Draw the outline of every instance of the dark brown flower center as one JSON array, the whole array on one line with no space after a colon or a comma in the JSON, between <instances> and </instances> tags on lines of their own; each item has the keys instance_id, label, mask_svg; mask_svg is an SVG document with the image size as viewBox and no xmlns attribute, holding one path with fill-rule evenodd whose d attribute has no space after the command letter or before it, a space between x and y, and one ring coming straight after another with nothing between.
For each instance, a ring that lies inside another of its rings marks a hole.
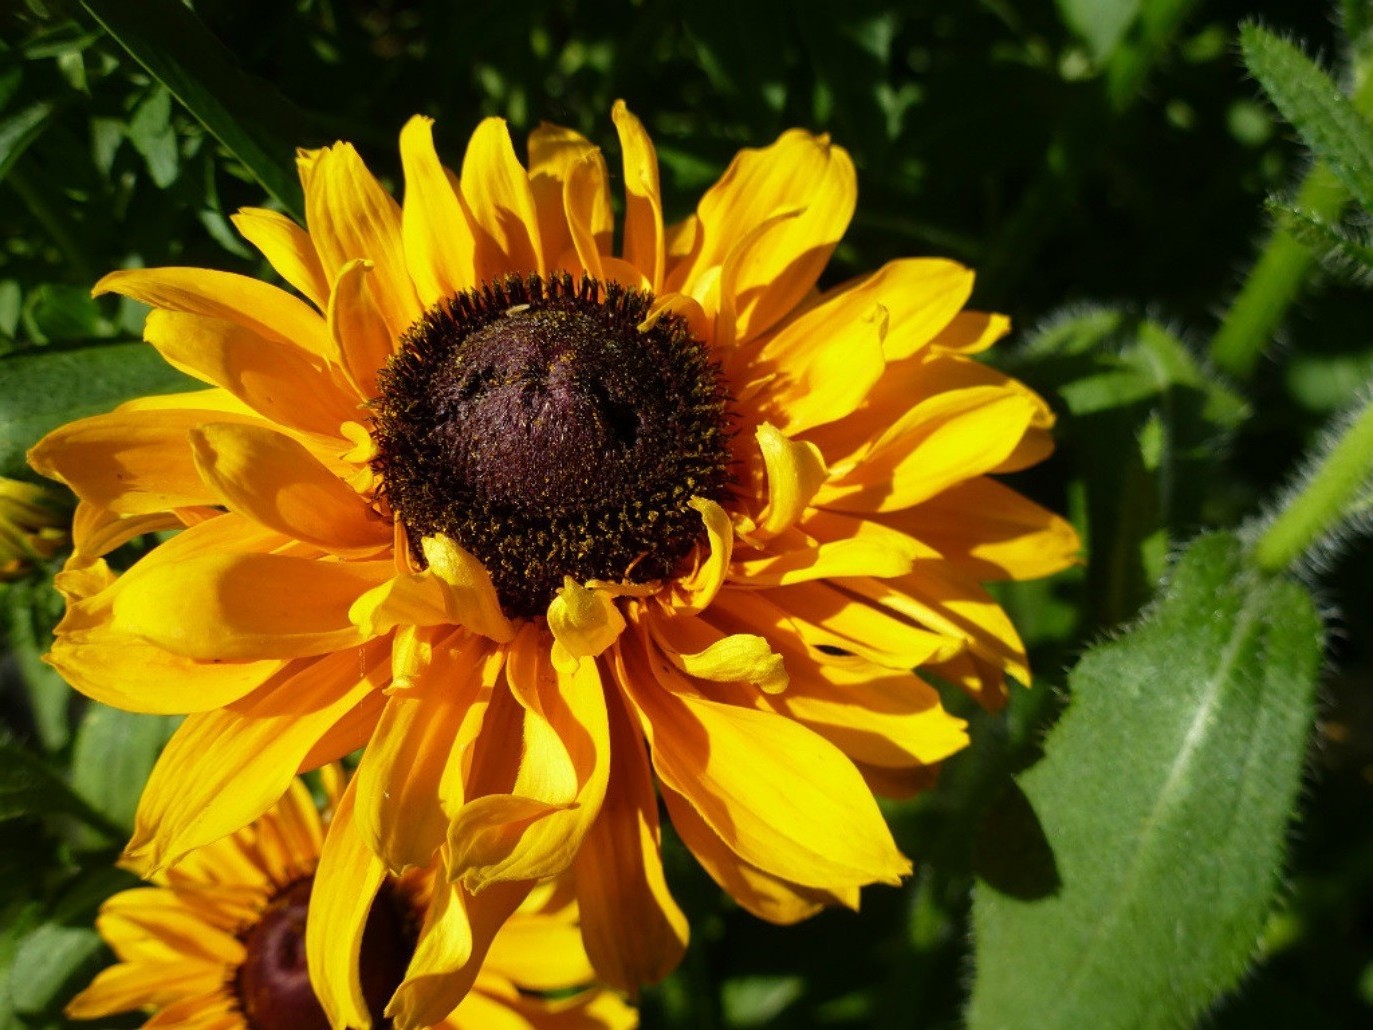
<instances>
[{"instance_id":1,"label":"dark brown flower center","mask_svg":"<svg viewBox=\"0 0 1373 1030\"><path fill-rule=\"evenodd\" d=\"M329 1030L329 1022L310 984L306 965L305 924L313 876L292 883L274 897L258 920L241 936L247 954L237 972L234 985L245 1021L255 1030ZM362 986L374 1027L390 1026L381 1014L397 986L401 983L417 936L413 919L400 895L387 883L373 902L364 931L360 962Z\"/></svg>"},{"instance_id":2,"label":"dark brown flower center","mask_svg":"<svg viewBox=\"0 0 1373 1030\"><path fill-rule=\"evenodd\" d=\"M701 517L688 503L696 496L721 500L730 482L726 391L706 348L676 315L645 324L652 298L646 293L562 276L513 278L444 300L409 330L401 349L380 376L382 395L374 404L377 463L391 506L406 526L416 552L422 537L445 533L477 556L490 573L507 617L542 615L565 577L644 583L669 577L704 534Z\"/></svg>"}]
</instances>

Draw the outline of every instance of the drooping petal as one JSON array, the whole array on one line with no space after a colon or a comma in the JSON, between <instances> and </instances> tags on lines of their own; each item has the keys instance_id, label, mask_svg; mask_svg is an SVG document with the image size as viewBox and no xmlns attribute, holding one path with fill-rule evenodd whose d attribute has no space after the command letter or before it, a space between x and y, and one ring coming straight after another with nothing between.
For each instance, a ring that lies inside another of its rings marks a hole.
<instances>
[{"instance_id":1,"label":"drooping petal","mask_svg":"<svg viewBox=\"0 0 1373 1030\"><path fill-rule=\"evenodd\" d=\"M707 534L705 552L699 565L691 574L681 578L680 586L686 597L685 603L678 607L686 614L702 611L709 606L724 584L732 555L734 529L728 515L717 503L703 498L694 498L688 503L701 514Z\"/></svg>"},{"instance_id":2,"label":"drooping petal","mask_svg":"<svg viewBox=\"0 0 1373 1030\"><path fill-rule=\"evenodd\" d=\"M327 348L327 335L323 318L303 301L267 283L233 273L197 268L166 267L162 268L121 270L107 274L93 288L93 295L115 292L154 307L234 322L259 335L279 342L293 344L312 354L323 355Z\"/></svg>"},{"instance_id":3,"label":"drooping petal","mask_svg":"<svg viewBox=\"0 0 1373 1030\"><path fill-rule=\"evenodd\" d=\"M404 248L408 266L421 303L428 309L443 298L476 285L473 234L461 202L437 156L432 137L433 119L417 115L407 122L400 136L400 150L405 179L403 218Z\"/></svg>"},{"instance_id":4,"label":"drooping petal","mask_svg":"<svg viewBox=\"0 0 1373 1030\"><path fill-rule=\"evenodd\" d=\"M347 485L318 463L301 444L267 427L228 423L214 423L191 430L191 439L196 465L204 481L212 486L220 502L274 530L333 553L351 556L373 555L391 545L392 526Z\"/></svg>"},{"instance_id":5,"label":"drooping petal","mask_svg":"<svg viewBox=\"0 0 1373 1030\"><path fill-rule=\"evenodd\" d=\"M716 682L741 682L753 684L766 693L777 693L787 689L788 675L783 659L762 636L750 633L725 634L700 618L681 618L659 617L646 620L654 641L672 664L689 676Z\"/></svg>"},{"instance_id":6,"label":"drooping petal","mask_svg":"<svg viewBox=\"0 0 1373 1030\"><path fill-rule=\"evenodd\" d=\"M617 100L612 109L612 117L619 137L622 153L625 196L625 215L623 253L625 260L641 271L655 294L662 289L665 271L665 245L658 163L653 143L639 119L630 112L622 100Z\"/></svg>"},{"instance_id":7,"label":"drooping petal","mask_svg":"<svg viewBox=\"0 0 1373 1030\"><path fill-rule=\"evenodd\" d=\"M574 669L579 659L598 656L616 640L625 627L625 621L609 591L583 587L568 575L547 609L547 621L554 638L553 662L561 668Z\"/></svg>"},{"instance_id":8,"label":"drooping petal","mask_svg":"<svg viewBox=\"0 0 1373 1030\"><path fill-rule=\"evenodd\" d=\"M191 715L176 731L159 758L142 793L127 854L144 873L161 869L190 851L248 825L274 805L286 793L304 759L320 737L367 694L385 687L388 671L384 644L375 642L358 651L346 651L294 663L251 694L223 708Z\"/></svg>"},{"instance_id":9,"label":"drooping petal","mask_svg":"<svg viewBox=\"0 0 1373 1030\"><path fill-rule=\"evenodd\" d=\"M163 563L136 576L133 570L125 576L126 584L113 604L112 629L141 637L176 654L205 661L303 657L349 649L368 639L348 618L348 610L360 595L389 578L395 569L391 561L332 562L270 554L208 555L175 564Z\"/></svg>"},{"instance_id":10,"label":"drooping petal","mask_svg":"<svg viewBox=\"0 0 1373 1030\"><path fill-rule=\"evenodd\" d=\"M724 704L686 693L653 688L643 677L657 678L672 667L638 672L629 664L626 687L638 710L660 782L685 796L715 833L742 859L771 875L804 886L831 890L874 882L895 883L911 869L909 863L898 851L867 786L848 758L823 738L791 720L772 713ZM651 654L639 660L651 664Z\"/></svg>"},{"instance_id":11,"label":"drooping petal","mask_svg":"<svg viewBox=\"0 0 1373 1030\"><path fill-rule=\"evenodd\" d=\"M327 315L331 346L328 357L332 365L340 370L362 403L378 396L377 374L392 355L397 339L388 326L382 310L373 298L378 287L375 266L370 260L358 258L346 263L338 272L330 298Z\"/></svg>"},{"instance_id":12,"label":"drooping petal","mask_svg":"<svg viewBox=\"0 0 1373 1030\"><path fill-rule=\"evenodd\" d=\"M828 473L818 447L807 441L793 441L769 423L763 422L755 433L767 476L768 502L758 518L756 529L751 532L751 538L765 540L776 536L795 524L825 481Z\"/></svg>"},{"instance_id":13,"label":"drooping petal","mask_svg":"<svg viewBox=\"0 0 1373 1030\"><path fill-rule=\"evenodd\" d=\"M356 259L370 260L376 268L371 288L379 310L394 339L400 337L422 311L406 265L400 207L382 187L350 144L340 143L313 154L305 191L307 225L324 269L332 284L348 263Z\"/></svg>"},{"instance_id":14,"label":"drooping petal","mask_svg":"<svg viewBox=\"0 0 1373 1030\"><path fill-rule=\"evenodd\" d=\"M461 192L471 216L476 255L475 278L479 281L497 280L509 273L546 272L538 216L528 174L516 157L504 119L485 118L471 136L462 166Z\"/></svg>"},{"instance_id":15,"label":"drooping petal","mask_svg":"<svg viewBox=\"0 0 1373 1030\"><path fill-rule=\"evenodd\" d=\"M613 224L605 161L599 150L579 133L565 127L542 123L530 133L528 141L530 187L537 212L540 238L546 267L553 268L562 254L574 245L574 232L569 223L574 211L592 257L609 253ZM584 162L588 163L586 171L574 185L573 172ZM586 263L588 271L600 279L601 274Z\"/></svg>"},{"instance_id":16,"label":"drooping petal","mask_svg":"<svg viewBox=\"0 0 1373 1030\"><path fill-rule=\"evenodd\" d=\"M605 161L597 148L580 157L567 168L563 186L563 202L566 224L578 262L568 270L575 274L583 270L595 278L603 281L609 278L605 269L608 258L603 259L603 254L610 249L610 240L613 229L611 218Z\"/></svg>"},{"instance_id":17,"label":"drooping petal","mask_svg":"<svg viewBox=\"0 0 1373 1030\"><path fill-rule=\"evenodd\" d=\"M437 889L406 976L386 1010L397 1030L416 1030L438 1023L459 1004L476 979L494 936L531 890L531 882L497 882L474 896L458 885Z\"/></svg>"},{"instance_id":18,"label":"drooping petal","mask_svg":"<svg viewBox=\"0 0 1373 1030\"><path fill-rule=\"evenodd\" d=\"M258 249L282 278L304 295L322 312L326 309L329 293L329 279L325 274L313 242L307 232L286 215L268 209L243 207L230 219L241 235Z\"/></svg>"},{"instance_id":19,"label":"drooping petal","mask_svg":"<svg viewBox=\"0 0 1373 1030\"><path fill-rule=\"evenodd\" d=\"M582 938L591 961L602 981L633 996L642 985L659 982L680 963L688 940L688 923L668 891L662 868L657 800L642 739L631 723L618 698L609 704L611 774L600 814L584 838L574 866Z\"/></svg>"},{"instance_id":20,"label":"drooping petal","mask_svg":"<svg viewBox=\"0 0 1373 1030\"><path fill-rule=\"evenodd\" d=\"M327 832L311 894L305 939L308 972L316 995L333 1025L359 1027L370 1025L369 1008L362 989L359 972L363 934L374 899L385 877L385 867L356 830L353 815L356 780L350 782L339 803Z\"/></svg>"}]
</instances>

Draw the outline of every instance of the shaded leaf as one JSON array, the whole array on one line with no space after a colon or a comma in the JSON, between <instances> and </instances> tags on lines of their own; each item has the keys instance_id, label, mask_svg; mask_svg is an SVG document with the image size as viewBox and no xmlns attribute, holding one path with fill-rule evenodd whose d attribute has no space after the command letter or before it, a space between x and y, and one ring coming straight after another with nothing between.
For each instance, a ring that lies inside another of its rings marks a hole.
<instances>
[{"instance_id":1,"label":"shaded leaf","mask_svg":"<svg viewBox=\"0 0 1373 1030\"><path fill-rule=\"evenodd\" d=\"M1245 63L1285 118L1296 128L1304 141L1364 208L1373 211L1373 129L1332 81L1299 47L1250 22L1241 28L1240 38Z\"/></svg>"},{"instance_id":2,"label":"shaded leaf","mask_svg":"<svg viewBox=\"0 0 1373 1030\"><path fill-rule=\"evenodd\" d=\"M48 922L37 927L19 943L11 969L12 1004L15 1012L28 1017L55 1016L61 1005L101 967L105 946L94 927L69 926Z\"/></svg>"},{"instance_id":3,"label":"shaded leaf","mask_svg":"<svg viewBox=\"0 0 1373 1030\"><path fill-rule=\"evenodd\" d=\"M0 376L6 387L0 395L0 476L28 476L24 453L46 432L73 419L101 413L132 397L193 389L199 384L167 365L153 348L138 342L104 344L26 352L0 358Z\"/></svg>"},{"instance_id":4,"label":"shaded leaf","mask_svg":"<svg viewBox=\"0 0 1373 1030\"><path fill-rule=\"evenodd\" d=\"M92 702L78 729L73 750L71 772L73 788L115 823L126 829L131 829L139 796L156 759L180 718L127 712Z\"/></svg>"},{"instance_id":5,"label":"shaded leaf","mask_svg":"<svg viewBox=\"0 0 1373 1030\"><path fill-rule=\"evenodd\" d=\"M1143 0L1056 0L1060 16L1067 27L1084 42L1094 62L1101 63L1112 53L1139 14Z\"/></svg>"},{"instance_id":6,"label":"shaded leaf","mask_svg":"<svg viewBox=\"0 0 1373 1030\"><path fill-rule=\"evenodd\" d=\"M0 181L4 180L15 163L48 126L55 107L51 102L41 101L29 105L0 119Z\"/></svg>"},{"instance_id":7,"label":"shaded leaf","mask_svg":"<svg viewBox=\"0 0 1373 1030\"><path fill-rule=\"evenodd\" d=\"M974 900L977 971L969 1018L970 1027L1189 1026L1218 994L1236 985L1254 950L1279 881L1287 827L1299 790L1322 654L1322 625L1308 592L1292 580L1264 577L1245 568L1240 543L1230 534L1198 539L1180 556L1162 600L1133 631L1088 653L1069 677L1073 703L1045 743L1047 757L1019 780L1053 850L1062 888L1047 896L1022 901L979 883Z\"/></svg>"},{"instance_id":8,"label":"shaded leaf","mask_svg":"<svg viewBox=\"0 0 1373 1030\"><path fill-rule=\"evenodd\" d=\"M83 5L99 23L241 162L251 175L297 219L303 220L303 203L294 165L295 147L311 143L302 114L269 83L244 73L237 65L234 57L187 7L175 0L82 0Z\"/></svg>"},{"instance_id":9,"label":"shaded leaf","mask_svg":"<svg viewBox=\"0 0 1373 1030\"><path fill-rule=\"evenodd\" d=\"M0 822L28 816L43 816L62 814L74 816L108 836L117 838L123 835L123 830L77 795L57 774L23 747L9 740L0 738Z\"/></svg>"}]
</instances>

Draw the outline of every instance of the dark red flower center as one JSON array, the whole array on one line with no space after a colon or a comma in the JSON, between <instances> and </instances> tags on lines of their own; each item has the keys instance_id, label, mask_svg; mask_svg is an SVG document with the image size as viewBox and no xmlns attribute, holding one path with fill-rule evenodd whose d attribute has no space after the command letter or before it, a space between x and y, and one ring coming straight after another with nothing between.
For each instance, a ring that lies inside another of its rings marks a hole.
<instances>
[{"instance_id":1,"label":"dark red flower center","mask_svg":"<svg viewBox=\"0 0 1373 1030\"><path fill-rule=\"evenodd\" d=\"M565 577L645 583L669 577L704 534L701 517L688 503L696 496L722 500L730 481L726 390L704 344L691 335L684 320L669 314L648 325L650 294L563 275L509 279L443 300L409 330L400 351L380 375L382 394L373 405L379 469L391 507L406 525L415 551L424 535L447 534L478 557L490 573L507 617L542 615Z\"/></svg>"}]
</instances>

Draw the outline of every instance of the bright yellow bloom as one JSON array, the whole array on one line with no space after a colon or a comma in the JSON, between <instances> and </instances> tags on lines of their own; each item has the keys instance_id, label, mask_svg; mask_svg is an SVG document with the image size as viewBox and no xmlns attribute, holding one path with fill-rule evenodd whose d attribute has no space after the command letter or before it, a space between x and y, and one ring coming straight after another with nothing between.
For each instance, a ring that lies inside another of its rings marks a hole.
<instances>
[{"instance_id":1,"label":"bright yellow bloom","mask_svg":"<svg viewBox=\"0 0 1373 1030\"><path fill-rule=\"evenodd\" d=\"M33 561L51 557L67 543L67 515L48 489L0 476L0 582L23 574Z\"/></svg>"},{"instance_id":2,"label":"bright yellow bloom","mask_svg":"<svg viewBox=\"0 0 1373 1030\"><path fill-rule=\"evenodd\" d=\"M172 363L210 385L199 393L141 399L57 430L33 449L31 462L80 496L73 558L57 582L69 601L50 660L77 688L106 703L146 712L189 712L144 792L131 854L151 869L247 823L277 800L294 775L367 744L349 799L359 847L340 845L340 875L369 881L441 858L454 889L445 901L449 946L420 951L391 1009L402 1027L422 1023L458 1002L491 935L536 880L572 871L587 949L601 977L626 991L663 977L682 956L687 925L664 885L659 856L658 796L688 848L744 908L790 923L908 873L871 793L914 793L967 736L914 668L930 669L992 707L1029 674L1015 629L978 581L1044 576L1071 563L1079 543L1067 523L991 479L1047 455L1051 412L1030 390L972 359L1008 330L1005 318L965 310L973 273L949 260L905 259L823 293L815 285L856 206L854 165L829 139L794 130L737 158L684 222L664 225L655 150L636 117L616 104L626 203L617 254L607 166L599 150L573 131L545 124L531 133L526 170L499 118L479 124L456 176L438 163L428 118L412 118L400 136L405 202L395 203L348 144L300 154L308 230L269 210L241 211L235 224L303 298L243 276L184 267L113 272L98 285L152 305L144 336ZM134 534L186 526L119 577L101 557ZM317 922L339 940L366 915L344 886L329 890Z\"/></svg>"},{"instance_id":3,"label":"bright yellow bloom","mask_svg":"<svg viewBox=\"0 0 1373 1030\"><path fill-rule=\"evenodd\" d=\"M307 977L304 930L325 828L307 786L294 779L285 797L250 826L187 854L155 877L155 885L119 892L104 903L96 924L119 961L101 972L66 1008L69 1018L87 1020L138 1009L149 1012L148 1026L233 1030L312 1030L330 1025ZM488 1030L494 1026L533 1030L619 1030L637 1025L634 1011L605 989L591 989L554 1001L533 993L581 988L595 978L578 937L575 910L562 890L551 888L534 897L508 921L495 940L473 988L459 1007L435 1025L454 1030ZM402 878L373 883L362 898L371 912L354 963L361 971L347 974L376 1018L400 979L417 934L426 933L433 871L413 870ZM329 815L339 803L343 779L336 764L322 771Z\"/></svg>"}]
</instances>

